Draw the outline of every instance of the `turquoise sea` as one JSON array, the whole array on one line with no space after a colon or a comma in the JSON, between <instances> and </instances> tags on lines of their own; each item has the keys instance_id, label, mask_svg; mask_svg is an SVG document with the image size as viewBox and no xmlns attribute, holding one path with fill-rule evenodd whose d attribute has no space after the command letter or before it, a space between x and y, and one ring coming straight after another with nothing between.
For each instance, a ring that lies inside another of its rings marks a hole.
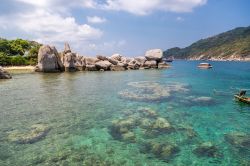
<instances>
[{"instance_id":1,"label":"turquoise sea","mask_svg":"<svg viewBox=\"0 0 250 166\"><path fill-rule=\"evenodd\" d=\"M245 166L250 166L250 105L240 103L234 100L233 95L241 89L250 90L250 63L238 62L211 62L213 69L203 70L197 68L198 61L174 61L170 69L162 70L145 70L114 72L86 72L64 73L32 73L14 74L12 80L0 80L0 166L31 166L35 165L42 166L79 166L83 165L108 166L116 165L135 166L161 166L165 165L184 166L206 166L215 165L236 166L240 165Z\"/></svg>"}]
</instances>

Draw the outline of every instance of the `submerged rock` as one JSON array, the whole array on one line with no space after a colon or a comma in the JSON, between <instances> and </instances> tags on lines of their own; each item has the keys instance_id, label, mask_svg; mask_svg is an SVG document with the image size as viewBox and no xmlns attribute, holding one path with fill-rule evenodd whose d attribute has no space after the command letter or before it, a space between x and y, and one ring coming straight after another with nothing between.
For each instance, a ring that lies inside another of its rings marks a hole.
<instances>
[{"instance_id":1,"label":"submerged rock","mask_svg":"<svg viewBox=\"0 0 250 166\"><path fill-rule=\"evenodd\" d=\"M153 110L149 108L139 108L138 111L140 113L145 117L153 118L157 117L157 115L156 111Z\"/></svg>"},{"instance_id":2,"label":"submerged rock","mask_svg":"<svg viewBox=\"0 0 250 166\"><path fill-rule=\"evenodd\" d=\"M13 77L11 75L0 66L0 79L10 79Z\"/></svg>"},{"instance_id":3,"label":"submerged rock","mask_svg":"<svg viewBox=\"0 0 250 166\"><path fill-rule=\"evenodd\" d=\"M193 153L199 157L219 157L220 155L218 148L210 142L207 142L203 143L196 147L193 151Z\"/></svg>"},{"instance_id":4,"label":"submerged rock","mask_svg":"<svg viewBox=\"0 0 250 166\"><path fill-rule=\"evenodd\" d=\"M226 134L225 135L225 140L233 146L237 148L248 150L250 151L250 134L248 134L240 132L234 132Z\"/></svg>"},{"instance_id":5,"label":"submerged rock","mask_svg":"<svg viewBox=\"0 0 250 166\"><path fill-rule=\"evenodd\" d=\"M168 131L172 129L172 127L168 121L164 118L158 117L152 126L153 131L154 130L161 131Z\"/></svg>"},{"instance_id":6,"label":"submerged rock","mask_svg":"<svg viewBox=\"0 0 250 166\"><path fill-rule=\"evenodd\" d=\"M122 134L122 138L124 141L135 142L136 137L134 133L130 131L129 131L127 132L126 132Z\"/></svg>"},{"instance_id":7,"label":"submerged rock","mask_svg":"<svg viewBox=\"0 0 250 166\"><path fill-rule=\"evenodd\" d=\"M146 152L154 154L155 157L163 160L167 161L173 158L176 154L180 152L180 150L178 146L177 145L166 142L164 143L155 142L151 141L152 142L146 143L145 148L145 150Z\"/></svg>"},{"instance_id":8,"label":"submerged rock","mask_svg":"<svg viewBox=\"0 0 250 166\"><path fill-rule=\"evenodd\" d=\"M136 118L130 117L126 119L124 119L114 120L110 128L110 133L113 137L114 138L120 140L134 142L135 140L135 135L131 130L137 127L138 122Z\"/></svg>"},{"instance_id":9,"label":"submerged rock","mask_svg":"<svg viewBox=\"0 0 250 166\"><path fill-rule=\"evenodd\" d=\"M21 144L31 144L36 142L40 140L46 136L50 129L48 126L41 124L35 124L34 126L33 124L29 130L25 132L20 132L22 131L15 130L9 133L8 138L11 142L15 142Z\"/></svg>"},{"instance_id":10,"label":"submerged rock","mask_svg":"<svg viewBox=\"0 0 250 166\"><path fill-rule=\"evenodd\" d=\"M144 101L159 101L166 98L170 97L172 92L186 92L189 90L185 85L177 83L168 84L164 86L156 82L151 82L144 81L140 82L131 82L127 84L133 88L134 89L126 89L120 92L119 93L120 96L127 99L131 100Z\"/></svg>"},{"instance_id":11,"label":"submerged rock","mask_svg":"<svg viewBox=\"0 0 250 166\"><path fill-rule=\"evenodd\" d=\"M35 71L42 72L55 72L64 71L64 67L61 60L59 55L55 47L47 45L44 45L40 47L38 54L38 64Z\"/></svg>"},{"instance_id":12,"label":"submerged rock","mask_svg":"<svg viewBox=\"0 0 250 166\"><path fill-rule=\"evenodd\" d=\"M213 99L211 97L203 96L201 97L193 98L192 101L196 102L205 103L209 103L213 102Z\"/></svg>"}]
</instances>

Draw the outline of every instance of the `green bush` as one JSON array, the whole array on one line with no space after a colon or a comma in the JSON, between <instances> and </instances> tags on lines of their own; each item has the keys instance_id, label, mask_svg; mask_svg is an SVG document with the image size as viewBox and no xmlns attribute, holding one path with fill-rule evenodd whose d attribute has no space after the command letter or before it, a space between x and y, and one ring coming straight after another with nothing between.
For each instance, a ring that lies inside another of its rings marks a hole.
<instances>
[{"instance_id":1,"label":"green bush","mask_svg":"<svg viewBox=\"0 0 250 166\"><path fill-rule=\"evenodd\" d=\"M1 39L0 37L0 65L4 66L11 65L35 65L37 62L38 52L41 45L39 43L25 40L21 39L11 40ZM28 54L25 53L27 52Z\"/></svg>"},{"instance_id":2,"label":"green bush","mask_svg":"<svg viewBox=\"0 0 250 166\"><path fill-rule=\"evenodd\" d=\"M23 57L19 55L20 56L15 56L11 57L11 65L15 66L24 65L28 65L28 64L27 60Z\"/></svg>"},{"instance_id":3,"label":"green bush","mask_svg":"<svg viewBox=\"0 0 250 166\"><path fill-rule=\"evenodd\" d=\"M0 66L6 66L11 64L11 57L6 54L7 53L1 52L0 53Z\"/></svg>"}]
</instances>

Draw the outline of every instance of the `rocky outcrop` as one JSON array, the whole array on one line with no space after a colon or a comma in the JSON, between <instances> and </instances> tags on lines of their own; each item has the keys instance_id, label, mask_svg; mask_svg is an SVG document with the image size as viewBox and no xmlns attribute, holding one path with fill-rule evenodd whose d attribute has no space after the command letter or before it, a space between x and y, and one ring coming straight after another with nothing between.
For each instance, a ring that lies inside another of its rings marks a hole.
<instances>
[{"instance_id":1,"label":"rocky outcrop","mask_svg":"<svg viewBox=\"0 0 250 166\"><path fill-rule=\"evenodd\" d=\"M171 66L165 62L161 62L159 63L158 64L158 68L161 69L169 68Z\"/></svg>"},{"instance_id":2,"label":"rocky outcrop","mask_svg":"<svg viewBox=\"0 0 250 166\"><path fill-rule=\"evenodd\" d=\"M38 55L38 65L37 65L35 70L41 72L59 72L64 70L64 67L62 63L59 55L55 47L46 45L40 47Z\"/></svg>"},{"instance_id":3,"label":"rocky outcrop","mask_svg":"<svg viewBox=\"0 0 250 166\"><path fill-rule=\"evenodd\" d=\"M77 70L80 71L85 70L86 66L84 57L77 55L75 61L74 65Z\"/></svg>"},{"instance_id":4,"label":"rocky outcrop","mask_svg":"<svg viewBox=\"0 0 250 166\"><path fill-rule=\"evenodd\" d=\"M95 65L93 65L89 64L91 65L87 64L86 67L86 69L84 70L89 71L97 71L98 70Z\"/></svg>"},{"instance_id":5,"label":"rocky outcrop","mask_svg":"<svg viewBox=\"0 0 250 166\"><path fill-rule=\"evenodd\" d=\"M117 65L118 63L118 61L112 58L108 58L108 61L114 65Z\"/></svg>"},{"instance_id":6,"label":"rocky outcrop","mask_svg":"<svg viewBox=\"0 0 250 166\"><path fill-rule=\"evenodd\" d=\"M119 54L114 54L109 57L98 55L95 57L89 57L81 56L76 53L72 52L68 43L65 43L64 50L59 55L55 47L46 46L42 46L39 52L38 63L36 71L48 72L65 71L76 71L76 70L80 71L84 70L89 71L105 71L109 70L113 71L136 70L140 69L159 68L168 68L169 65L162 61L162 52L160 49L150 50L146 52L145 57L141 56L133 58L128 58L123 56Z\"/></svg>"},{"instance_id":7,"label":"rocky outcrop","mask_svg":"<svg viewBox=\"0 0 250 166\"><path fill-rule=\"evenodd\" d=\"M157 62L154 60L149 60L151 61L146 61L143 66L145 69L153 68L157 68Z\"/></svg>"},{"instance_id":8,"label":"rocky outcrop","mask_svg":"<svg viewBox=\"0 0 250 166\"><path fill-rule=\"evenodd\" d=\"M196 147L193 151L194 154L199 157L219 157L220 155L219 151L217 146L214 145L210 142L205 142L201 144Z\"/></svg>"},{"instance_id":9,"label":"rocky outcrop","mask_svg":"<svg viewBox=\"0 0 250 166\"><path fill-rule=\"evenodd\" d=\"M155 142L151 141L151 142L146 143L144 149L146 152L151 153L157 158L167 161L175 157L175 155L179 153L180 152L180 148L177 145L166 142L164 143Z\"/></svg>"},{"instance_id":10,"label":"rocky outcrop","mask_svg":"<svg viewBox=\"0 0 250 166\"><path fill-rule=\"evenodd\" d=\"M111 65L110 70L113 71L124 71L127 69L125 67L118 65Z\"/></svg>"},{"instance_id":11,"label":"rocky outcrop","mask_svg":"<svg viewBox=\"0 0 250 166\"><path fill-rule=\"evenodd\" d=\"M102 70L108 71L106 70L110 70L110 66L112 65L109 61L105 60L106 61L99 61L95 63L96 68L99 70L104 69Z\"/></svg>"},{"instance_id":12,"label":"rocky outcrop","mask_svg":"<svg viewBox=\"0 0 250 166\"><path fill-rule=\"evenodd\" d=\"M250 151L250 134L248 133L237 132L233 132L231 133L225 134L225 140L229 143L236 148L248 150Z\"/></svg>"},{"instance_id":13,"label":"rocky outcrop","mask_svg":"<svg viewBox=\"0 0 250 166\"><path fill-rule=\"evenodd\" d=\"M14 142L20 144L31 144L36 142L40 140L45 137L48 133L50 129L47 125L41 124L33 124L29 129L25 129L28 131L22 132L18 130L14 130L10 132L9 131L8 139L9 141Z\"/></svg>"},{"instance_id":14,"label":"rocky outcrop","mask_svg":"<svg viewBox=\"0 0 250 166\"><path fill-rule=\"evenodd\" d=\"M121 61L122 55L118 54L114 54L110 57L118 61Z\"/></svg>"},{"instance_id":15,"label":"rocky outcrop","mask_svg":"<svg viewBox=\"0 0 250 166\"><path fill-rule=\"evenodd\" d=\"M68 43L65 43L65 46L63 54L63 64L65 68L65 71L75 71L76 69L75 63L76 59L76 54L71 52L71 51L70 47Z\"/></svg>"},{"instance_id":16,"label":"rocky outcrop","mask_svg":"<svg viewBox=\"0 0 250 166\"><path fill-rule=\"evenodd\" d=\"M158 61L158 62L162 60L163 56L163 51L160 49L152 49L154 50L150 50L146 52L145 56L147 60L152 61L150 60Z\"/></svg>"},{"instance_id":17,"label":"rocky outcrop","mask_svg":"<svg viewBox=\"0 0 250 166\"><path fill-rule=\"evenodd\" d=\"M12 78L11 75L0 66L0 79L11 79Z\"/></svg>"},{"instance_id":18,"label":"rocky outcrop","mask_svg":"<svg viewBox=\"0 0 250 166\"><path fill-rule=\"evenodd\" d=\"M108 60L108 58L104 56L100 55L97 55L96 58L100 60L104 60L102 61Z\"/></svg>"},{"instance_id":19,"label":"rocky outcrop","mask_svg":"<svg viewBox=\"0 0 250 166\"><path fill-rule=\"evenodd\" d=\"M97 58L93 57L85 57L85 61L86 65L95 65L95 63L98 63L96 62L101 61Z\"/></svg>"}]
</instances>

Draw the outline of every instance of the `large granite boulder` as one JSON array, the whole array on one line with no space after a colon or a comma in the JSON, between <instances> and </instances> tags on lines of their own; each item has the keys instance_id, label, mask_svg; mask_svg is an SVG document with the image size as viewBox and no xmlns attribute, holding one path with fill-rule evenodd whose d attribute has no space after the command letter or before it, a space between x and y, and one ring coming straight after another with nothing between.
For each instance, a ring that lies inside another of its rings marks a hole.
<instances>
[{"instance_id":1,"label":"large granite boulder","mask_svg":"<svg viewBox=\"0 0 250 166\"><path fill-rule=\"evenodd\" d=\"M148 61L148 60L144 63L143 67L146 69L151 68L157 68L157 62L154 60L152 60Z\"/></svg>"},{"instance_id":2,"label":"large granite boulder","mask_svg":"<svg viewBox=\"0 0 250 166\"><path fill-rule=\"evenodd\" d=\"M136 62L136 63L140 65L141 66L143 66L146 60L146 58L144 57L136 57L134 58Z\"/></svg>"},{"instance_id":3,"label":"large granite boulder","mask_svg":"<svg viewBox=\"0 0 250 166\"><path fill-rule=\"evenodd\" d=\"M122 55L118 54L114 54L110 57L118 61L121 61Z\"/></svg>"},{"instance_id":4,"label":"large granite boulder","mask_svg":"<svg viewBox=\"0 0 250 166\"><path fill-rule=\"evenodd\" d=\"M152 49L154 50L150 50L146 52L145 57L146 59L150 61L153 60L159 62L162 60L163 55L163 51L160 49Z\"/></svg>"},{"instance_id":5,"label":"large granite boulder","mask_svg":"<svg viewBox=\"0 0 250 166\"><path fill-rule=\"evenodd\" d=\"M134 58L130 58L122 57L121 60L122 63L127 64L131 61L135 59Z\"/></svg>"},{"instance_id":6,"label":"large granite boulder","mask_svg":"<svg viewBox=\"0 0 250 166\"><path fill-rule=\"evenodd\" d=\"M74 65L76 69L80 71L85 70L85 68L86 66L84 57L82 56L77 55L75 61Z\"/></svg>"},{"instance_id":7,"label":"large granite boulder","mask_svg":"<svg viewBox=\"0 0 250 166\"><path fill-rule=\"evenodd\" d=\"M96 58L103 61L106 60L108 60L108 58L104 56L100 55L97 55Z\"/></svg>"},{"instance_id":8,"label":"large granite boulder","mask_svg":"<svg viewBox=\"0 0 250 166\"><path fill-rule=\"evenodd\" d=\"M12 78L11 75L0 66L0 79L11 79Z\"/></svg>"},{"instance_id":9,"label":"large granite boulder","mask_svg":"<svg viewBox=\"0 0 250 166\"><path fill-rule=\"evenodd\" d=\"M95 65L96 62L101 61L97 58L93 57L85 57L85 61L86 65Z\"/></svg>"},{"instance_id":10,"label":"large granite boulder","mask_svg":"<svg viewBox=\"0 0 250 166\"><path fill-rule=\"evenodd\" d=\"M105 60L106 61L99 61L95 63L96 68L99 70L103 69L104 70L109 70L111 65L112 65L109 61Z\"/></svg>"},{"instance_id":11,"label":"large granite boulder","mask_svg":"<svg viewBox=\"0 0 250 166\"><path fill-rule=\"evenodd\" d=\"M59 55L55 47L47 45L43 45L45 46L41 46L38 53L38 65L36 67L35 71L44 72L56 72L63 71L64 69L64 67L62 63Z\"/></svg>"},{"instance_id":12,"label":"large granite boulder","mask_svg":"<svg viewBox=\"0 0 250 166\"><path fill-rule=\"evenodd\" d=\"M71 51L70 47L68 43L65 43L65 45L63 55L63 62L65 69L65 71L72 71L76 70L75 64L76 58L76 54L71 52Z\"/></svg>"},{"instance_id":13,"label":"large granite boulder","mask_svg":"<svg viewBox=\"0 0 250 166\"><path fill-rule=\"evenodd\" d=\"M98 70L95 65L89 64L87 64L85 68L86 71L97 71Z\"/></svg>"},{"instance_id":14,"label":"large granite boulder","mask_svg":"<svg viewBox=\"0 0 250 166\"><path fill-rule=\"evenodd\" d=\"M139 65L135 59L131 59L129 63L128 62L128 67L127 68L131 70L136 70L140 68L140 63Z\"/></svg>"},{"instance_id":15,"label":"large granite boulder","mask_svg":"<svg viewBox=\"0 0 250 166\"><path fill-rule=\"evenodd\" d=\"M126 70L126 68L122 66L118 65L111 65L110 70L113 71L122 71Z\"/></svg>"},{"instance_id":16,"label":"large granite boulder","mask_svg":"<svg viewBox=\"0 0 250 166\"><path fill-rule=\"evenodd\" d=\"M115 60L117 59L112 58L108 58L108 61L114 65L117 65L119 61Z\"/></svg>"}]
</instances>

